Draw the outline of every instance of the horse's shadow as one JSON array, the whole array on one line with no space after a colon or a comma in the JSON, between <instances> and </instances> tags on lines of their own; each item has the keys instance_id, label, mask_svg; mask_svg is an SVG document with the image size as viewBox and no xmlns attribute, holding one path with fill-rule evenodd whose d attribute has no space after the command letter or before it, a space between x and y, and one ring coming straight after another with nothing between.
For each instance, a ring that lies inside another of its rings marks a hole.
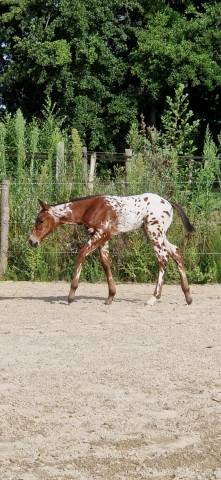
<instances>
[{"instance_id":1,"label":"horse's shadow","mask_svg":"<svg viewBox=\"0 0 221 480\"><path fill-rule=\"evenodd\" d=\"M57 295L59 296L8 296L0 297L0 301L7 300L15 300L15 301L19 300L23 300L40 301L52 304L60 304L69 305L68 302L68 296L63 296ZM73 302L73 303L77 303L81 300L92 301L93 299L98 300L104 300L104 297L100 297L80 296L76 296L76 297Z\"/></svg>"},{"instance_id":2,"label":"horse's shadow","mask_svg":"<svg viewBox=\"0 0 221 480\"><path fill-rule=\"evenodd\" d=\"M46 303L67 305L69 306L68 302L68 298L67 296L63 296L57 295L59 296L8 296L0 297L0 301L9 300L15 301L22 300L41 301ZM94 303L94 301L100 301L104 303L106 299L106 297L95 296L91 296L79 295L74 299L73 304L78 303L82 301L86 301L86 303ZM140 303L143 301L141 300L132 299L126 298L116 298L113 303L118 302Z\"/></svg>"}]
</instances>

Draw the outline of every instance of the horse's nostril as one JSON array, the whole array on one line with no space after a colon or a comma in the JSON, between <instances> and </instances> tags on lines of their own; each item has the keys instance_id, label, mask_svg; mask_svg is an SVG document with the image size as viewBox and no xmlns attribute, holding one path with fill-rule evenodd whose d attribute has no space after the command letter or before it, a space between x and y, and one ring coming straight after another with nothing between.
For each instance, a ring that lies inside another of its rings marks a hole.
<instances>
[{"instance_id":1,"label":"horse's nostril","mask_svg":"<svg viewBox=\"0 0 221 480\"><path fill-rule=\"evenodd\" d=\"M38 246L38 242L37 241L30 238L29 239L29 244L33 247L37 247Z\"/></svg>"}]
</instances>

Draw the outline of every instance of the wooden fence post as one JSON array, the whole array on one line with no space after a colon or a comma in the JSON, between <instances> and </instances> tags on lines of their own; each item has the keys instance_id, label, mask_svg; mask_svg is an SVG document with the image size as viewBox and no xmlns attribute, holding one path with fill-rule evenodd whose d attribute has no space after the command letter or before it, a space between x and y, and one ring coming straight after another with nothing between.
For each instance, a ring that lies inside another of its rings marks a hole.
<instances>
[{"instance_id":1,"label":"wooden fence post","mask_svg":"<svg viewBox=\"0 0 221 480\"><path fill-rule=\"evenodd\" d=\"M8 260L8 253L9 231L9 181L5 180L0 183L1 201L1 223L0 246L0 275L2 275L6 272Z\"/></svg>"},{"instance_id":2,"label":"wooden fence post","mask_svg":"<svg viewBox=\"0 0 221 480\"><path fill-rule=\"evenodd\" d=\"M62 174L64 169L64 143L65 142L61 141L57 143L56 160L56 174L55 172L56 182L57 188L59 188Z\"/></svg>"},{"instance_id":3,"label":"wooden fence post","mask_svg":"<svg viewBox=\"0 0 221 480\"><path fill-rule=\"evenodd\" d=\"M128 181L130 174L132 166L132 149L125 149L125 161L126 179L126 191L128 187Z\"/></svg>"},{"instance_id":4,"label":"wooden fence post","mask_svg":"<svg viewBox=\"0 0 221 480\"><path fill-rule=\"evenodd\" d=\"M94 182L95 171L96 165L96 154L94 151L91 155L90 160L90 168L88 182L88 188L91 194L93 192Z\"/></svg>"},{"instance_id":5,"label":"wooden fence post","mask_svg":"<svg viewBox=\"0 0 221 480\"><path fill-rule=\"evenodd\" d=\"M82 167L83 177L83 181L84 185L87 185L87 179L88 171L87 173L88 168L87 163L87 147L83 147L82 152Z\"/></svg>"}]
</instances>

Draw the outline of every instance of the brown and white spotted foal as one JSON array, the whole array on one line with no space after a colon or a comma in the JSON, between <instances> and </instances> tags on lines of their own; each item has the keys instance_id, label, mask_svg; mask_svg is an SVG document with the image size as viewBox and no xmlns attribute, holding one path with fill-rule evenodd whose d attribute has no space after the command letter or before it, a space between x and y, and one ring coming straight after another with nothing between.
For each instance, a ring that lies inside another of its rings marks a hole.
<instances>
[{"instance_id":1,"label":"brown and white spotted foal","mask_svg":"<svg viewBox=\"0 0 221 480\"><path fill-rule=\"evenodd\" d=\"M194 230L182 208L174 203L170 203L156 194L147 193L140 195L122 197L118 196L94 196L76 199L67 203L56 205L49 205L40 201L41 209L28 242L33 246L37 246L46 235L62 224L84 224L91 236L89 240L80 250L77 257L77 268L72 281L68 299L69 303L73 301L78 284L82 266L87 256L95 250L99 248L100 259L107 278L109 292L106 303L110 305L116 293L116 289L112 275L108 251L108 241L114 235L135 230L143 227L145 233L152 243L158 260L159 268L158 278L154 292L148 304L153 305L161 295L164 276L169 256L176 262L181 277L181 286L185 296L187 304L191 304L192 300L182 257L177 247L169 242L165 235L172 221L174 208L178 211L185 227L189 232Z\"/></svg>"}]
</instances>

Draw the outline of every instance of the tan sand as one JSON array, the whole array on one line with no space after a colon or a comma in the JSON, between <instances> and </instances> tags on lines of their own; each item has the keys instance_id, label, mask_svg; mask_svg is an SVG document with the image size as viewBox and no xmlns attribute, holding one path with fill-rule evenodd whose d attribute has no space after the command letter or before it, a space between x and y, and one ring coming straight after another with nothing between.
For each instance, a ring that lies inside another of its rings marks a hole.
<instances>
[{"instance_id":1,"label":"tan sand","mask_svg":"<svg viewBox=\"0 0 221 480\"><path fill-rule=\"evenodd\" d=\"M187 306L179 286L164 286L162 301L153 307L143 305L152 292L154 286L131 284L118 286L116 301L109 307L102 303L107 291L105 284L80 284L77 301L70 306L66 304L68 283L0 282L0 480L164 480L221 480L221 285L192 286L194 304Z\"/></svg>"}]
</instances>

